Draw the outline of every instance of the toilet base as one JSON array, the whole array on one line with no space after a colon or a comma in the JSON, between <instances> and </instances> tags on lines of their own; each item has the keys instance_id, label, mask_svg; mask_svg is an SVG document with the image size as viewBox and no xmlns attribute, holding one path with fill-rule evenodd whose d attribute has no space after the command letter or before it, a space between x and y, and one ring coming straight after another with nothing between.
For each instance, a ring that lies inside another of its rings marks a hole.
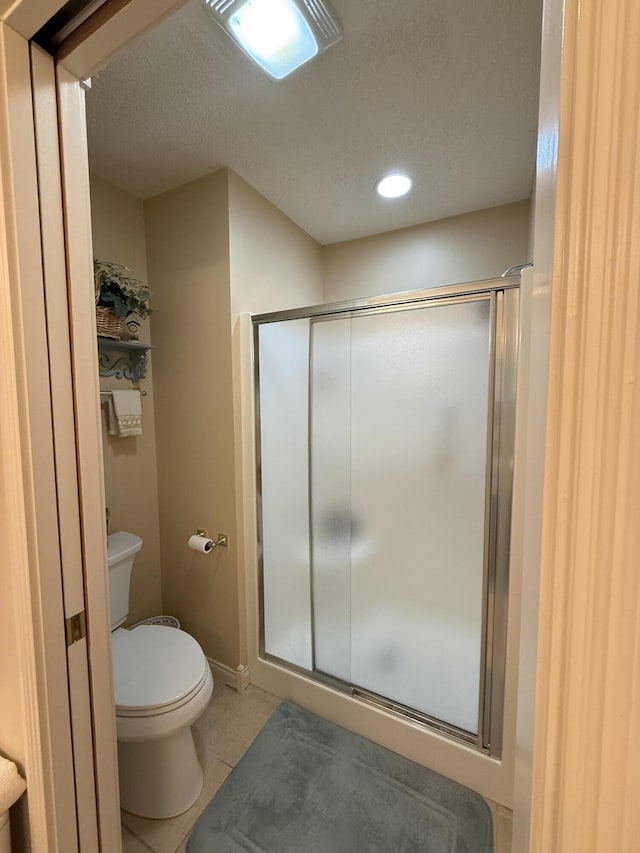
<instances>
[{"instance_id":1,"label":"toilet base","mask_svg":"<svg viewBox=\"0 0 640 853\"><path fill-rule=\"evenodd\" d=\"M164 819L176 816L188 810L198 799L203 787L203 773L196 754L191 727L181 729L168 737L149 741L118 741L118 752L121 808L138 816L156 819Z\"/></svg>"}]
</instances>

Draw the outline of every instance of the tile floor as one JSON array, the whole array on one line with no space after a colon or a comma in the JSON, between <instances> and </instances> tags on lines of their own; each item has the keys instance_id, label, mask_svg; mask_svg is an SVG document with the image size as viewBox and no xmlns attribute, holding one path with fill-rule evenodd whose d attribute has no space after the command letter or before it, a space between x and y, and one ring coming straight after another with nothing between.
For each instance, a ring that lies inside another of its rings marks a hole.
<instances>
[{"instance_id":1,"label":"tile floor","mask_svg":"<svg viewBox=\"0 0 640 853\"><path fill-rule=\"evenodd\" d=\"M511 842L512 830L512 818L513 814L511 810L491 800L487 800L492 812L494 828L495 848L495 853L511 853L512 846Z\"/></svg>"},{"instance_id":2,"label":"tile floor","mask_svg":"<svg viewBox=\"0 0 640 853\"><path fill-rule=\"evenodd\" d=\"M187 838L195 822L276 708L281 700L251 685L242 695L227 686L216 687L210 704L193 729L196 748L203 765L204 785L202 793L192 808L178 817L162 821L146 819L122 812L122 831L123 853L185 853ZM498 804L488 801L493 813L496 842L496 853L511 853L511 812Z\"/></svg>"}]
</instances>

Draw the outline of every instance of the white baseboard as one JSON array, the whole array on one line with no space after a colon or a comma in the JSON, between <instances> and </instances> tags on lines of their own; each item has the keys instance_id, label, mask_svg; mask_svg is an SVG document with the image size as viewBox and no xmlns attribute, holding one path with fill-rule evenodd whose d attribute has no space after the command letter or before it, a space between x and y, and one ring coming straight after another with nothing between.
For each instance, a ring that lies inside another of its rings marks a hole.
<instances>
[{"instance_id":1,"label":"white baseboard","mask_svg":"<svg viewBox=\"0 0 640 853\"><path fill-rule=\"evenodd\" d=\"M228 685L240 693L244 692L250 683L248 666L239 666L235 669L208 657L208 660L212 670L215 683Z\"/></svg>"}]
</instances>

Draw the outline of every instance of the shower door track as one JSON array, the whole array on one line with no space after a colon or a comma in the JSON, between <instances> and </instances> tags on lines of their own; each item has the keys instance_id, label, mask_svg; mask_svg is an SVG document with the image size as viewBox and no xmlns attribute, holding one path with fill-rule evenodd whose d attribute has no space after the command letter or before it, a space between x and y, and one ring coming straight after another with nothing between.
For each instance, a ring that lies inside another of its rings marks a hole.
<instances>
[{"instance_id":1,"label":"shower door track","mask_svg":"<svg viewBox=\"0 0 640 853\"><path fill-rule=\"evenodd\" d=\"M520 274L502 278L485 280L442 287L408 291L386 295L324 304L277 312L253 315L251 319L255 329L261 324L296 319L311 318L325 315L344 314L379 308L386 309L392 306L407 307L427 302L434 302L455 297L487 294L520 288Z\"/></svg>"},{"instance_id":2,"label":"shower door track","mask_svg":"<svg viewBox=\"0 0 640 853\"><path fill-rule=\"evenodd\" d=\"M469 746L477 747L477 736L449 724L443 721L380 695L353 685L350 692L353 697L376 707L381 708L437 731L463 743ZM489 753L488 748L478 747L482 751Z\"/></svg>"},{"instance_id":3,"label":"shower door track","mask_svg":"<svg viewBox=\"0 0 640 853\"><path fill-rule=\"evenodd\" d=\"M387 711L416 723L437 731L468 746L474 747L485 753L490 754L488 747L478 746L478 739L476 735L458 728L436 718L383 696L318 670L309 670L266 652L261 652L260 657L268 662L310 679L365 703Z\"/></svg>"},{"instance_id":4,"label":"shower door track","mask_svg":"<svg viewBox=\"0 0 640 853\"><path fill-rule=\"evenodd\" d=\"M254 382L255 406L259 605L259 654L260 658L364 702L429 728L495 758L500 758L502 753L508 605L513 447L515 436L515 399L518 344L518 318L520 273L509 277L308 307L254 316ZM261 324L308 318L313 322L336 319L341 316L354 316L478 300L484 297L491 302L490 347L493 370L490 378L488 423L483 614L478 734L469 732L388 698L316 669L313 649L313 669L306 669L267 652L265 646L264 601L264 577L262 553L262 502L260 424L260 382L258 334Z\"/></svg>"}]
</instances>

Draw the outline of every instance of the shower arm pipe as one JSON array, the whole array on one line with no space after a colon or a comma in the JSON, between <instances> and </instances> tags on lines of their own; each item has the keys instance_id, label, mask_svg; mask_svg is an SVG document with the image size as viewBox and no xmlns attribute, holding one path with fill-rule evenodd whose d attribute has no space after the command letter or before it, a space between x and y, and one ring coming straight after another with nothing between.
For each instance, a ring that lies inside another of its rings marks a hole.
<instances>
[{"instance_id":1,"label":"shower arm pipe","mask_svg":"<svg viewBox=\"0 0 640 853\"><path fill-rule=\"evenodd\" d=\"M512 266L509 268L502 274L501 278L505 278L516 274L520 274L523 269L533 266L533 261Z\"/></svg>"},{"instance_id":2,"label":"shower arm pipe","mask_svg":"<svg viewBox=\"0 0 640 853\"><path fill-rule=\"evenodd\" d=\"M254 325L271 322L335 314L355 312L384 307L406 305L427 300L444 299L460 296L468 296L520 287L520 273L504 277L482 280L476 282L417 290L406 291L390 295L351 300L305 307L297 309L255 315L251 318Z\"/></svg>"}]
</instances>

